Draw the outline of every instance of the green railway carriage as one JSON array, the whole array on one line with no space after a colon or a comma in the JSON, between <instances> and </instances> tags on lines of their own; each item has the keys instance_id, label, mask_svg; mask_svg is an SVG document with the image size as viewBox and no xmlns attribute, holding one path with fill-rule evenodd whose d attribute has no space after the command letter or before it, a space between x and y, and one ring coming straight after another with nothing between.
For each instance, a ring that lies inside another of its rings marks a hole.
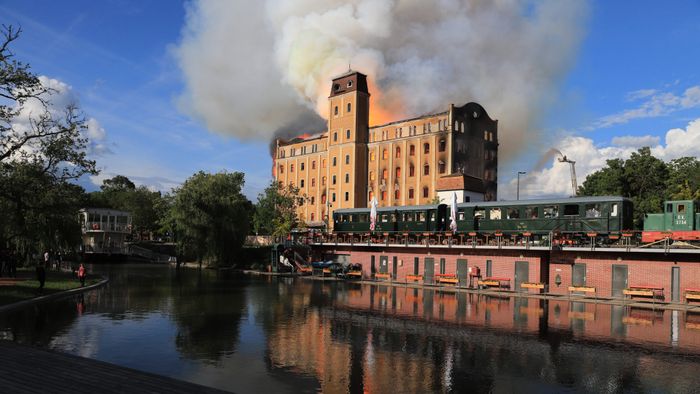
<instances>
[{"instance_id":1,"label":"green railway carriage","mask_svg":"<svg viewBox=\"0 0 700 394\"><path fill-rule=\"evenodd\" d=\"M411 232L409 233L445 231L447 206L444 204L426 205L400 207L377 207L377 218L375 232ZM338 209L333 214L335 232L344 233L354 232L361 233L370 231L370 208L356 208L354 209Z\"/></svg>"},{"instance_id":2,"label":"green railway carriage","mask_svg":"<svg viewBox=\"0 0 700 394\"><path fill-rule=\"evenodd\" d=\"M614 196L597 196L595 197L579 197L573 198L487 202L474 202L458 204L457 224L459 232L468 232L472 231L485 232L527 232L545 234L553 231L563 233L586 233L593 232L601 234L616 233L632 228L632 202L626 198Z\"/></svg>"}]
</instances>

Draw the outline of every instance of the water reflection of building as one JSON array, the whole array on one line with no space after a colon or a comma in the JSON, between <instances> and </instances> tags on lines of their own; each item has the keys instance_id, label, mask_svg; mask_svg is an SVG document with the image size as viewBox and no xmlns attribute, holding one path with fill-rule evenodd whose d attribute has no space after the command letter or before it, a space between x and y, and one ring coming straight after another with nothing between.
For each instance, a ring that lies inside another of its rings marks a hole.
<instances>
[{"instance_id":1,"label":"water reflection of building","mask_svg":"<svg viewBox=\"0 0 700 394\"><path fill-rule=\"evenodd\" d=\"M98 208L86 208L80 210L80 219L82 234L82 244L84 253L89 254L126 254L127 251L125 242L131 233L132 219L131 214L128 212L110 209Z\"/></svg>"},{"instance_id":2,"label":"water reflection of building","mask_svg":"<svg viewBox=\"0 0 700 394\"><path fill-rule=\"evenodd\" d=\"M513 297L488 297L475 294L444 292L428 289L350 284L343 290L334 291L330 286L314 284L318 289L305 294L330 292L336 296L331 304L315 305L312 297L295 297L292 302L293 307L291 323L275 326L269 335L268 352L273 366L317 377L322 391L346 391L413 392L448 391L520 391L519 381L542 386L538 379L553 385L593 391L601 387L609 387L614 392L625 387L652 388L665 384L682 389L684 379L671 376L675 369L669 364L667 355L700 353L700 315L647 308ZM640 368L650 374L640 378ZM624 381L635 375L634 382Z\"/></svg>"}]
</instances>

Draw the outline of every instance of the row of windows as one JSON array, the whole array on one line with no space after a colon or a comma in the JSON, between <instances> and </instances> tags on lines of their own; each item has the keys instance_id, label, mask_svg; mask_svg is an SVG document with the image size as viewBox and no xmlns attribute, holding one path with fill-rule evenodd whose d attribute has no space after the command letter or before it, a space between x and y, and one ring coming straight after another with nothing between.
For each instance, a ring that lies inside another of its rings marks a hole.
<instances>
[{"instance_id":1,"label":"row of windows","mask_svg":"<svg viewBox=\"0 0 700 394\"><path fill-rule=\"evenodd\" d=\"M279 166L279 173L284 174L285 166L281 164ZM295 164L289 164L289 171L293 173L295 170ZM305 163L301 162L299 166L300 171L305 171ZM350 164L350 155L345 155L345 164ZM337 158L333 156L332 161L332 166L337 166ZM314 159L311 163L311 169L314 170L316 169L316 162ZM322 168L326 168L326 160L324 159L320 162L322 162Z\"/></svg>"},{"instance_id":2,"label":"row of windows","mask_svg":"<svg viewBox=\"0 0 700 394\"><path fill-rule=\"evenodd\" d=\"M387 191L381 191L378 195L379 201L386 201L388 196ZM429 198L429 187L423 187L422 192L422 198ZM412 188L408 188L408 199L415 199L415 190ZM401 193L399 189L394 189L394 199L399 200L401 197ZM368 192L368 201L371 201L375 196L373 191Z\"/></svg>"},{"instance_id":3,"label":"row of windows","mask_svg":"<svg viewBox=\"0 0 700 394\"><path fill-rule=\"evenodd\" d=\"M482 208L474 210L473 218L480 220L488 218L490 220L500 220L504 218L510 220L517 219L557 218L560 214L558 205L552 205L543 207L531 206L524 207ZM597 218L601 217L603 212L601 204L584 204L583 216L587 218ZM563 216L581 216L580 206L576 204L569 204L564 205ZM610 216L614 217L618 216L618 203L611 204ZM465 220L465 212L462 210L458 210L458 220Z\"/></svg>"},{"instance_id":4,"label":"row of windows","mask_svg":"<svg viewBox=\"0 0 700 394\"><path fill-rule=\"evenodd\" d=\"M439 141L438 151L443 153L446 149L446 142L444 138ZM430 153L430 143L423 143L423 151L425 155ZM401 147L395 147L394 152L394 158L401 158ZM389 158L389 153L388 149L384 148L382 152L381 158L385 160ZM409 145L409 156L415 156L415 145ZM373 149L370 153L370 161L375 161L376 157L375 151Z\"/></svg>"},{"instance_id":5,"label":"row of windows","mask_svg":"<svg viewBox=\"0 0 700 394\"><path fill-rule=\"evenodd\" d=\"M338 133L337 131L333 133L333 142L337 142L338 140ZM348 128L346 131L346 139L348 139L348 141L351 137L351 132Z\"/></svg>"},{"instance_id":6,"label":"row of windows","mask_svg":"<svg viewBox=\"0 0 700 394\"><path fill-rule=\"evenodd\" d=\"M394 138L401 138L407 136L413 136L417 135L417 125L408 125L404 130L404 127L399 127L394 129ZM381 130L375 131L370 134L370 142L373 142L390 139L390 130L385 129ZM442 130L446 131L448 128L448 123L446 119L439 119L438 122L437 129L438 131ZM431 132L431 123L423 123L422 128L424 134ZM406 133L403 133L405 129Z\"/></svg>"},{"instance_id":7,"label":"row of windows","mask_svg":"<svg viewBox=\"0 0 700 394\"><path fill-rule=\"evenodd\" d=\"M314 145L307 146L303 146L299 148L289 148L290 156L291 157L297 156L297 151L299 155L302 155L308 153L308 149L310 146L311 150L310 148L311 153L315 153L318 152L318 144L312 144ZM285 158L286 156L286 150L284 149L280 149L279 152L279 158Z\"/></svg>"},{"instance_id":8,"label":"row of windows","mask_svg":"<svg viewBox=\"0 0 700 394\"><path fill-rule=\"evenodd\" d=\"M440 160L438 163L438 172L443 175L446 171L446 165L444 161ZM424 164L423 169L423 175L427 176L430 175L430 164ZM395 179L399 179L401 176L401 167L396 167L394 177ZM381 172L381 179L388 179L388 170L384 168ZM412 164L409 168L409 177L415 177L415 168ZM375 175L373 171L369 171L369 177L370 181L375 181Z\"/></svg>"}]
</instances>

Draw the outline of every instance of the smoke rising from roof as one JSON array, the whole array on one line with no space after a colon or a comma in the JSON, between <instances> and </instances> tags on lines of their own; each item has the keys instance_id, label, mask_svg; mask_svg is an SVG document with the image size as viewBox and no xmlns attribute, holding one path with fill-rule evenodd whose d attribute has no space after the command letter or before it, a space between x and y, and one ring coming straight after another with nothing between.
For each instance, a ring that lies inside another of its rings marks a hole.
<instances>
[{"instance_id":1,"label":"smoke rising from roof","mask_svg":"<svg viewBox=\"0 0 700 394\"><path fill-rule=\"evenodd\" d=\"M498 119L502 158L509 157L534 138L543 112L557 97L558 85L572 63L581 39L587 8L584 3L554 0L536 2L513 0L444 0L433 2L418 0L306 0L300 1L269 0L265 1L197 1L190 6L181 42L176 51L188 88L181 98L182 108L204 122L211 130L245 139L267 139L323 130L328 112L327 100L331 78L351 68L366 73L372 84L372 111L392 113L395 120L445 109L451 102L460 105L473 100L483 104L493 119Z\"/></svg>"}]
</instances>

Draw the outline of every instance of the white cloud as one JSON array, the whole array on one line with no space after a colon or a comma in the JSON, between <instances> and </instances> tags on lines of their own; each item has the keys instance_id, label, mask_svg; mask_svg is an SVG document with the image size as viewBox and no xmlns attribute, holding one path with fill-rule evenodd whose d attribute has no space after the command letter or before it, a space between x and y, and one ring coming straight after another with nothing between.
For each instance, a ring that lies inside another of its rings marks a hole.
<instances>
[{"instance_id":1,"label":"white cloud","mask_svg":"<svg viewBox=\"0 0 700 394\"><path fill-rule=\"evenodd\" d=\"M630 136L614 138L612 146L596 146L591 138L576 136L566 137L557 148L570 159L577 161L575 167L578 184L582 184L588 175L604 167L607 160L619 158L626 159L641 146L650 146L653 155L665 161L687 156L694 157L700 156L700 118L689 123L685 129L671 129L666 132L663 144L659 144L659 138L651 136L635 137ZM546 168L530 172L520 179L520 192L521 198L535 198L553 196L567 196L572 194L571 178L569 165L558 162L555 157ZM499 195L500 199L513 199L516 194L516 179L512 179L508 182L500 186ZM643 144L643 142L656 142L656 144Z\"/></svg>"},{"instance_id":2,"label":"white cloud","mask_svg":"<svg viewBox=\"0 0 700 394\"><path fill-rule=\"evenodd\" d=\"M678 95L671 92L662 92L651 89L640 90L632 92L628 94L628 99L633 100L646 99L638 107L626 110L613 114L605 116L597 120L590 126L585 128L585 130L591 130L608 127L619 124L625 124L634 119L647 118L662 116L681 110L700 106L700 86L696 85L686 89L682 94Z\"/></svg>"}]
</instances>

